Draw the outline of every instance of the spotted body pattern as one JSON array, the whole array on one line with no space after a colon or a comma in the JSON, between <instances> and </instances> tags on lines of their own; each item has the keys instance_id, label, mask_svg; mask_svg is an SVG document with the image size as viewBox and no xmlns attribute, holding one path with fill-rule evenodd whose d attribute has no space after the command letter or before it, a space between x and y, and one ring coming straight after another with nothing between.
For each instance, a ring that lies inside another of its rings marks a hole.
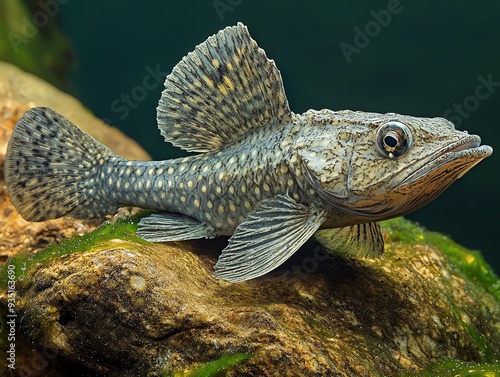
<instances>
[{"instance_id":1,"label":"spotted body pattern","mask_svg":"<svg viewBox=\"0 0 500 377\"><path fill-rule=\"evenodd\" d=\"M103 196L110 197L124 205L135 205L181 213L212 225L214 229L214 235L233 235L236 226L244 221L247 215L262 200L287 191L292 192L295 198L299 199L299 189L297 183L283 162L283 155L287 149L286 142L280 134L272 134L272 129L267 130L263 129L246 142L222 152L210 153L163 162L136 162L132 163L116 158L112 159L107 169L113 174L101 173L104 180L108 179L108 183L103 189ZM255 147L262 138L267 139L276 145L275 150L264 150Z\"/></svg>"},{"instance_id":2,"label":"spotted body pattern","mask_svg":"<svg viewBox=\"0 0 500 377\"><path fill-rule=\"evenodd\" d=\"M240 24L223 30L198 46L181 61L167 78L158 109L158 126L165 140L188 151L202 153L189 157L165 161L141 162L122 159L74 125L68 119L48 108L33 108L17 124L9 144L5 164L5 178L13 204L28 221L40 221L65 216L87 219L102 216L122 206L131 205L160 211L141 220L138 235L155 242L204 238L227 235L231 237L216 266L216 276L234 282L250 279L265 274L280 265L319 229L330 228L329 237L338 251L358 256L378 257L383 251L383 241L377 221L406 214L428 203L473 166L493 152L489 146L481 146L479 137L455 130L451 123L441 118L418 118L391 113L381 114L348 111L312 110L300 115L290 112L279 71L250 36L245 26Z\"/></svg>"}]
</instances>

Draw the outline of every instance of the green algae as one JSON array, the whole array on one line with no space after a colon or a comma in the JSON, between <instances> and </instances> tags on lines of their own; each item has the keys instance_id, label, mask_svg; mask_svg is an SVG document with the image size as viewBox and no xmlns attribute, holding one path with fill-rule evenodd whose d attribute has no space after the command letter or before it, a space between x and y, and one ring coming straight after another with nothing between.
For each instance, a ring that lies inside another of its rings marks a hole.
<instances>
[{"instance_id":1,"label":"green algae","mask_svg":"<svg viewBox=\"0 0 500 377\"><path fill-rule=\"evenodd\" d=\"M500 377L500 362L490 363L492 364L484 363L466 362L458 360L447 360L439 363L432 364L418 372L409 372L402 375L404 377Z\"/></svg>"},{"instance_id":2,"label":"green algae","mask_svg":"<svg viewBox=\"0 0 500 377\"><path fill-rule=\"evenodd\" d=\"M500 280L478 251L468 249L456 243L448 237L439 233L430 231L414 223L403 218L397 218L380 223L382 228L389 236L389 242L395 243L412 244L418 243L431 245L441 250L467 281L481 288L493 296L496 302L500 303ZM462 320L461 312L450 297L449 301L454 315L481 351L483 361L496 362L499 351L490 346L483 335L475 328ZM464 363L456 361L436 365L435 367L452 368L448 370L460 370L462 364L464 372L449 375L466 376L495 376L499 374L489 374L492 368L498 372L499 364L488 364L483 368L470 368L477 374L463 374L468 367ZM449 374L432 374L434 370L430 369L428 374L423 374L431 376L438 375L446 376ZM484 370L486 374L478 374Z\"/></svg>"},{"instance_id":3,"label":"green algae","mask_svg":"<svg viewBox=\"0 0 500 377\"><path fill-rule=\"evenodd\" d=\"M246 353L237 353L233 354L225 355L216 360L198 366L191 370L177 371L171 372L166 370L162 371L161 376L166 377L215 377L224 376L230 368L240 364L250 358L253 355Z\"/></svg>"},{"instance_id":4,"label":"green algae","mask_svg":"<svg viewBox=\"0 0 500 377\"><path fill-rule=\"evenodd\" d=\"M119 245L123 247L131 246L133 244L146 244L148 242L135 235L137 228L137 224L142 217L150 211L143 211L131 217L120 219L113 223L107 222L91 232L85 234L81 236L78 235L43 249L32 255L28 253L19 253L7 260L5 264L0 267L0 290L7 290L9 277L8 272L9 267L15 271L16 289L23 288L28 280L27 278L31 267L40 263L46 263L55 258L75 253L100 250Z\"/></svg>"},{"instance_id":5,"label":"green algae","mask_svg":"<svg viewBox=\"0 0 500 377\"><path fill-rule=\"evenodd\" d=\"M495 298L500 304L500 280L493 270L484 259L479 251L475 250L470 250L456 243L448 237L439 233L430 231L410 221L403 218L396 218L381 223L382 230L389 235L389 242L397 242L405 244L423 243L432 245L439 249L448 257L450 261L468 280L481 287Z\"/></svg>"},{"instance_id":6,"label":"green algae","mask_svg":"<svg viewBox=\"0 0 500 377\"><path fill-rule=\"evenodd\" d=\"M490 345L487 340L484 334L477 330L473 325L469 324L464 321L462 316L462 312L458 306L454 302L452 297L448 297L448 301L450 305L451 311L456 319L459 325L462 326L473 341L481 355L481 360L485 362L496 362L499 354L497 349L494 349L494 346Z\"/></svg>"}]
</instances>

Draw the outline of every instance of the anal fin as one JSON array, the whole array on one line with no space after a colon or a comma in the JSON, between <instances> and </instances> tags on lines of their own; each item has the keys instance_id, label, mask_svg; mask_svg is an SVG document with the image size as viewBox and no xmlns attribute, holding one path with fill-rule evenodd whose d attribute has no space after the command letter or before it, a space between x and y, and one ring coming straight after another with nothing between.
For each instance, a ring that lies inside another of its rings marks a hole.
<instances>
[{"instance_id":1,"label":"anal fin","mask_svg":"<svg viewBox=\"0 0 500 377\"><path fill-rule=\"evenodd\" d=\"M376 258L381 256L384 250L384 240L378 223L374 222L370 223L358 224L341 228L327 229L319 231L314 235L314 239L327 249L336 253L346 254L350 256L359 257Z\"/></svg>"},{"instance_id":2,"label":"anal fin","mask_svg":"<svg viewBox=\"0 0 500 377\"><path fill-rule=\"evenodd\" d=\"M160 212L162 213L155 213L140 220L138 227L137 234L142 238L151 242L162 242L179 241L204 238L212 238L217 235L213 227L207 223L202 223L195 219L187 216L176 213Z\"/></svg>"}]
</instances>

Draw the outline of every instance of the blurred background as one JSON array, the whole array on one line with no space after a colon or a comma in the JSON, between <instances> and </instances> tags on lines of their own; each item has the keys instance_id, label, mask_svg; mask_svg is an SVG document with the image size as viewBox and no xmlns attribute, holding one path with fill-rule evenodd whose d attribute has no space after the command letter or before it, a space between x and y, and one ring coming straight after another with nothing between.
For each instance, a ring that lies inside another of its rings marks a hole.
<instances>
[{"instance_id":1,"label":"blurred background","mask_svg":"<svg viewBox=\"0 0 500 377\"><path fill-rule=\"evenodd\" d=\"M247 25L252 36L276 63L282 74L291 109L298 113L314 108L346 109L379 112L392 112L426 117L445 116L462 129L481 136L484 143L497 148L495 153L468 173L435 201L408 217L430 229L444 233L469 248L481 250L489 263L500 273L500 257L496 239L500 209L500 46L500 3L487 0L434 2L405 0L363 1L290 1L235 0L147 1L3 0L0 4L0 60L8 61L41 77L81 100L93 113L135 139L156 159L168 159L186 154L164 142L156 127L156 106L162 90L164 77L181 58L209 36L221 29L240 21Z\"/></svg>"}]
</instances>

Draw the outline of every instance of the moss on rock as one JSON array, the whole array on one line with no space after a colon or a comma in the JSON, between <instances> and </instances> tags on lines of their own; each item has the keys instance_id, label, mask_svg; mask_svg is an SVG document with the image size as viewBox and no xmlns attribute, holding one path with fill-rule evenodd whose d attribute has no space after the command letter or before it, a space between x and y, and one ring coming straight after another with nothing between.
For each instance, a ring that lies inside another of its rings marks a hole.
<instances>
[{"instance_id":1,"label":"moss on rock","mask_svg":"<svg viewBox=\"0 0 500 377\"><path fill-rule=\"evenodd\" d=\"M479 251L475 250L470 250L458 244L448 237L440 233L429 231L417 224L400 217L395 219L382 222L382 229L387 233L389 242L398 242L406 244L423 243L432 245L441 250L459 270L463 274L471 281L482 287L491 294L500 302L500 280L493 270L487 263Z\"/></svg>"},{"instance_id":2,"label":"moss on rock","mask_svg":"<svg viewBox=\"0 0 500 377\"><path fill-rule=\"evenodd\" d=\"M315 242L309 242L281 268L261 278L238 284L232 284L213 278L213 264L225 243L224 239L158 244L145 243L133 235L138 217L104 225L83 237L78 237L59 246L52 246L26 262L29 272L20 286L16 306L22 321L21 332L36 345L52 350L57 356L46 368L65 366L64 371L83 368L87 373L114 376L131 376L149 373L175 376L214 373L231 376L293 375L372 375L376 376L417 375L439 375L440 371L465 365L474 366L474 370L494 371L500 356L500 305L494 293L480 276L483 266L472 275L456 261L432 244L438 240L444 248L461 251L459 255L468 260L469 251L402 218L383 224L386 242L386 253L377 260L356 260L335 256L327 259L325 247ZM234 355L251 355L245 362ZM495 275L487 270L488 280Z\"/></svg>"},{"instance_id":3,"label":"moss on rock","mask_svg":"<svg viewBox=\"0 0 500 377\"><path fill-rule=\"evenodd\" d=\"M204 364L196 367L192 370L172 371L165 370L165 371L161 373L162 377L216 377L226 373L229 369L243 362L252 356L251 354L241 353L236 353L223 356L218 359Z\"/></svg>"},{"instance_id":4,"label":"moss on rock","mask_svg":"<svg viewBox=\"0 0 500 377\"><path fill-rule=\"evenodd\" d=\"M43 264L56 258L75 253L89 251L97 251L110 248L119 245L123 247L134 247L134 244L144 244L148 243L134 234L137 229L137 223L142 216L151 211L144 211L131 217L122 218L112 222L109 220L93 231L80 236L80 234L50 246L34 254L28 253L19 253L9 259L7 263L0 266L0 290L7 290L8 274L8 267L13 268L16 281L17 288L22 290L26 282L30 281L30 272L33 266L37 264Z\"/></svg>"}]
</instances>

